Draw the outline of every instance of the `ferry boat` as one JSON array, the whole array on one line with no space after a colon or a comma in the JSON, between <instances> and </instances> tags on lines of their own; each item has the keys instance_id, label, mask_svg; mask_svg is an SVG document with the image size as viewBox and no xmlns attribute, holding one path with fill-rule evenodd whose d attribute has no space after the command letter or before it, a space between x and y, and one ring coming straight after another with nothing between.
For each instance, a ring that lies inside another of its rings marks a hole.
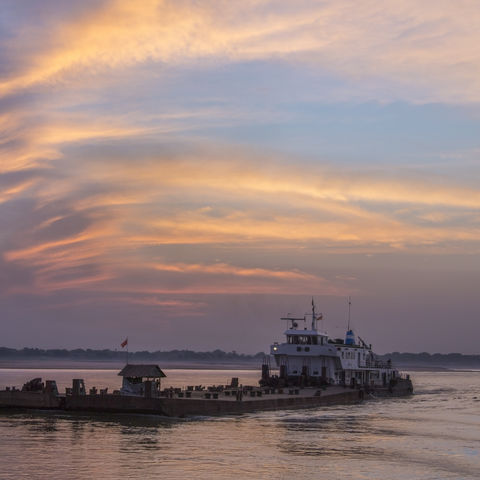
<instances>
[{"instance_id":1,"label":"ferry boat","mask_svg":"<svg viewBox=\"0 0 480 480\"><path fill-rule=\"evenodd\" d=\"M382 361L372 350L372 346L356 335L350 327L350 311L351 303L349 298L349 316L346 334L344 339L331 339L325 332L318 330L318 324L323 318L322 314L318 315L315 310L315 305L312 298L311 323L307 329L307 315L301 318L289 317L281 318L288 323L284 334L286 338L283 343L276 342L271 345L270 352L274 359L279 371L278 375L270 375L270 366L268 360L263 365L261 382L265 385L288 386L301 386L299 387L338 385L362 389L368 392L386 393L407 394L412 393L413 389L409 376L403 377L390 361Z\"/></svg>"}]
</instances>

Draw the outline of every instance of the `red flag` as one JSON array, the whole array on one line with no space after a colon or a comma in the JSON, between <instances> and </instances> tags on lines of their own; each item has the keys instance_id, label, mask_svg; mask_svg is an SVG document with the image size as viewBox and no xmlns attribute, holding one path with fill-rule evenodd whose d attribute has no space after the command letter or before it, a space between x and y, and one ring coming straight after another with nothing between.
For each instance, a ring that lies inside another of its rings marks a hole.
<instances>
[{"instance_id":1,"label":"red flag","mask_svg":"<svg viewBox=\"0 0 480 480\"><path fill-rule=\"evenodd\" d=\"M121 343L121 347L124 348L128 343L128 337Z\"/></svg>"}]
</instances>

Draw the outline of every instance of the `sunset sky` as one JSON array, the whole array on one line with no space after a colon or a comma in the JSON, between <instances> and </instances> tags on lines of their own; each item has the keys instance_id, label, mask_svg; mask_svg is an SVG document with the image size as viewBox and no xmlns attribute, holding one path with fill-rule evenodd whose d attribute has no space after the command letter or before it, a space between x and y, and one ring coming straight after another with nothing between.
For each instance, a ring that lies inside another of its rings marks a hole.
<instances>
[{"instance_id":1,"label":"sunset sky","mask_svg":"<svg viewBox=\"0 0 480 480\"><path fill-rule=\"evenodd\" d=\"M380 351L480 353L480 44L480 4L475 0L330 1L170 0L115 1L3 0L0 16L0 347L116 348L128 335L131 350L219 349L250 353L268 350L270 342L282 339L281 315L308 313L312 296L325 317L325 328L333 337L344 334L348 296L352 296L352 324L358 333Z\"/></svg>"}]
</instances>

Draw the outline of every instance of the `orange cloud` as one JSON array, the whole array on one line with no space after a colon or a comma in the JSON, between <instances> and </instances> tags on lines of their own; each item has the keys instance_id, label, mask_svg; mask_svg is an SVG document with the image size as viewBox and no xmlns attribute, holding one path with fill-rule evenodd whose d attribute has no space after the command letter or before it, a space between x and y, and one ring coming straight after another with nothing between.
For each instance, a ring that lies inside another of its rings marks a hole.
<instances>
[{"instance_id":1,"label":"orange cloud","mask_svg":"<svg viewBox=\"0 0 480 480\"><path fill-rule=\"evenodd\" d=\"M339 245L361 248L366 245L409 248L440 243L475 241L479 240L479 230L474 223L453 229L449 225L460 215L467 215L480 207L480 191L444 183L442 179L398 177L394 180L370 173L369 177L353 172L335 172L332 168L304 167L300 173L293 167L272 164L269 158L247 160L248 152L237 152L231 155L228 163L215 158L215 153L204 153L209 162L203 162L201 157L190 160L179 158L136 159L135 163L116 158L112 169L110 161L100 158L84 159L80 168L74 168L69 175L37 187L35 194L40 206L67 200L70 208L91 218L93 224L86 230L68 237L14 249L5 254L8 261L38 257L45 259L64 248L73 252L86 243L97 246L91 250L102 256L112 241L116 248L134 249L144 245L229 243L251 244L258 242L270 242L271 247L299 242L318 241L330 246ZM80 184L100 186L92 191L75 190ZM41 221L37 229L45 229L57 216Z\"/></svg>"},{"instance_id":2,"label":"orange cloud","mask_svg":"<svg viewBox=\"0 0 480 480\"><path fill-rule=\"evenodd\" d=\"M139 4L119 0L108 2L76 18L54 27L45 48L38 48L27 63L0 84L0 89L4 94L37 84L48 84L59 79L73 84L78 76L87 73L99 74L105 68L116 69L153 61L173 65L211 59L227 62L250 60L280 59L304 63L355 80L367 97L375 94L385 97L455 101L476 101L480 100L478 33L472 26L480 21L480 13L475 2L463 1L461 6L447 2L417 2L412 0L386 5L373 2L364 3L361 8L352 0L345 2L310 2L292 5L288 2L205 2L146 0ZM14 39L17 43L29 41L28 38ZM421 89L421 97L413 91L417 86ZM372 77L376 79L375 85L370 84ZM379 83L385 83L384 89L378 87Z\"/></svg>"},{"instance_id":3,"label":"orange cloud","mask_svg":"<svg viewBox=\"0 0 480 480\"><path fill-rule=\"evenodd\" d=\"M196 158L190 159L189 154L171 159L167 157L149 158L133 162L127 159L117 158L115 163L116 169L112 170L109 162L97 162L91 165L93 174L98 178L113 182L126 182L134 188L140 185L142 190L147 189L169 188L168 194L177 189L201 191L205 193L211 191L234 197L255 196L266 198L270 196L283 203L299 204L321 209L324 202L332 202L325 207L331 209L335 203L343 215L349 213L355 216L368 215L367 211L358 202L448 206L462 208L478 208L480 204L480 190L462 185L456 185L430 173L424 175L417 171L393 171L392 176L369 170L366 174L355 169L339 171L327 166L304 166L300 169L268 155L259 156L245 150L231 148L229 152L209 151L195 154Z\"/></svg>"},{"instance_id":4,"label":"orange cloud","mask_svg":"<svg viewBox=\"0 0 480 480\"><path fill-rule=\"evenodd\" d=\"M0 204L5 202L23 193L28 190L37 183L37 180L33 179L21 182L14 186L5 188L4 190L0 189Z\"/></svg>"},{"instance_id":5,"label":"orange cloud","mask_svg":"<svg viewBox=\"0 0 480 480\"><path fill-rule=\"evenodd\" d=\"M257 277L286 279L297 280L313 280L317 277L313 275L297 271L279 271L260 268L247 268L230 265L223 263L217 263L212 265L198 264L156 264L155 269L162 271L166 271L182 273L199 273L214 274L231 275L243 277Z\"/></svg>"},{"instance_id":6,"label":"orange cloud","mask_svg":"<svg viewBox=\"0 0 480 480\"><path fill-rule=\"evenodd\" d=\"M204 302L194 302L182 300L170 299L160 299L156 296L143 296L139 297L121 297L119 300L127 303L143 305L150 306L157 306L169 308L190 308L195 309L205 307L207 304Z\"/></svg>"}]
</instances>

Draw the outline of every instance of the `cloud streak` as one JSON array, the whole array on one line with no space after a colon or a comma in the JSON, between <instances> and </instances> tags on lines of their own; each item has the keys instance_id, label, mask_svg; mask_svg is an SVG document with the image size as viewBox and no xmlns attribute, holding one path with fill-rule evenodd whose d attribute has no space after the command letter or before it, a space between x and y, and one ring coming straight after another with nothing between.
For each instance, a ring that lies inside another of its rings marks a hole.
<instances>
[{"instance_id":1,"label":"cloud streak","mask_svg":"<svg viewBox=\"0 0 480 480\"><path fill-rule=\"evenodd\" d=\"M3 258L7 263L30 269L34 282L23 286L12 285L5 293L46 293L70 289L114 292L143 291L150 294L275 293L300 292L312 286L325 293L342 295L355 288L354 282L324 277L318 268L300 271L286 259L300 245L321 252L348 250L354 252L421 251L425 248L454 252L463 245L472 245L480 241L480 226L476 212L480 206L480 194L477 190L418 175L412 180L410 171L394 178L370 171L368 176L354 170L338 172L331 166L303 166L300 172L285 161L239 149L219 149L205 145L171 148L167 154L151 155L151 146L143 154L140 136L134 165L127 157L115 156L115 150L100 148L96 155L84 156L84 150L69 153L54 172L45 171L33 190L29 182L4 191L4 206L11 208L25 196L32 197L31 210L24 213L27 222L4 239ZM230 245L244 255L241 265L230 259L172 261L162 255L162 249L179 245L202 246ZM246 260L251 246L267 248L274 257L250 264ZM153 258L147 251L153 247L161 249ZM459 218L463 227L451 228Z\"/></svg>"},{"instance_id":2,"label":"cloud streak","mask_svg":"<svg viewBox=\"0 0 480 480\"><path fill-rule=\"evenodd\" d=\"M427 97L432 101L480 101L478 38L477 24L480 16L476 3L468 0L457 2L418 2L410 1L385 5L366 0L359 6L357 2L296 2L295 7L288 2L253 1L240 5L229 2L206 2L147 0L140 5L125 1L109 1L82 13L72 12L70 19L62 17L43 45L34 46L35 36L24 35L21 41L26 53L18 63L10 59L12 75L7 75L0 85L3 94L37 85L67 82L75 84L77 76L101 74L104 69L118 69L151 62L167 65L201 62L234 62L275 59L306 64L313 68L332 72L362 86L364 95L372 98L374 87L383 99L407 98L419 101ZM18 38L4 39L5 47L18 42ZM388 88L388 83L396 85L397 93Z\"/></svg>"}]
</instances>

